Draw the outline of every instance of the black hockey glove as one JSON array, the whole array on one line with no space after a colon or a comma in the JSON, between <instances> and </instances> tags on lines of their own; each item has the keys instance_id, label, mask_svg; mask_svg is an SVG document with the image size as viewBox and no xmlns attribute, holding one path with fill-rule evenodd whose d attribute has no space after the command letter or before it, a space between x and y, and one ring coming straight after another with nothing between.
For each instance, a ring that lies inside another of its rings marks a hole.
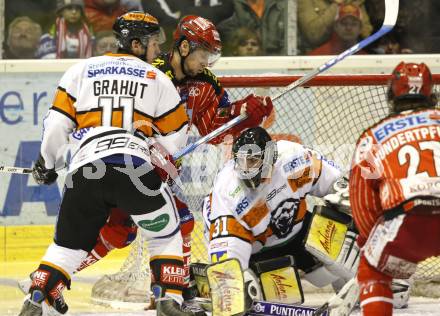
<instances>
[{"instance_id":1,"label":"black hockey glove","mask_svg":"<svg viewBox=\"0 0 440 316\"><path fill-rule=\"evenodd\" d=\"M33 168L32 173L33 177L38 184L44 184L49 185L55 182L58 176L57 172L56 174L54 167L53 169L48 169L45 167L45 163L44 158L40 155Z\"/></svg>"}]
</instances>

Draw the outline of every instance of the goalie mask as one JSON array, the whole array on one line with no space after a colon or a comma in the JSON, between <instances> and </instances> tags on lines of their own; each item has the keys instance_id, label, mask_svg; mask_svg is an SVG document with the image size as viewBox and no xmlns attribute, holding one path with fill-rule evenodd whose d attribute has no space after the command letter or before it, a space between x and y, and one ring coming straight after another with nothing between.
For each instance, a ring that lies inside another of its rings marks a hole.
<instances>
[{"instance_id":1,"label":"goalie mask","mask_svg":"<svg viewBox=\"0 0 440 316\"><path fill-rule=\"evenodd\" d=\"M277 158L277 146L265 129L258 127L248 129L241 134L234 143L232 148L235 165L235 169L238 173L239 177L245 184L249 188L254 189L259 186L263 178L269 177L273 166Z\"/></svg>"},{"instance_id":2,"label":"goalie mask","mask_svg":"<svg viewBox=\"0 0 440 316\"><path fill-rule=\"evenodd\" d=\"M397 113L418 108L427 108L434 107L437 101L433 92L433 82L431 73L427 65L423 63L418 64L401 62L397 65L393 71L388 90L388 100L390 104L392 113Z\"/></svg>"}]
</instances>

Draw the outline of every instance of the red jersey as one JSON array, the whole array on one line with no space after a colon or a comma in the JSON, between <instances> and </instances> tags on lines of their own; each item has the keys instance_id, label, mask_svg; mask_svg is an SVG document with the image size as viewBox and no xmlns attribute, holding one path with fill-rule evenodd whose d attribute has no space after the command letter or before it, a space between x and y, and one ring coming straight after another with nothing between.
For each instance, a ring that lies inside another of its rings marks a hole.
<instances>
[{"instance_id":1,"label":"red jersey","mask_svg":"<svg viewBox=\"0 0 440 316\"><path fill-rule=\"evenodd\" d=\"M172 81L176 87L180 95L183 102L186 102L188 116L190 120L190 127L193 123L202 137L203 136L220 127L233 118L230 115L231 109L231 103L227 93L220 83L215 75L208 69L204 69L203 73L199 74L195 77L186 77L180 81L177 80L173 69L170 62L170 54L163 54L154 60L151 64L166 74ZM233 128L224 133L236 135L241 131L237 128ZM215 144L222 142L223 137L218 137L209 142Z\"/></svg>"},{"instance_id":2,"label":"red jersey","mask_svg":"<svg viewBox=\"0 0 440 316\"><path fill-rule=\"evenodd\" d=\"M350 201L355 221L362 237L367 238L377 219L387 211L400 206L406 211L410 211L414 205L410 201L418 197L440 197L440 111L432 110L422 110L414 112L387 117L364 132L358 140L350 174Z\"/></svg>"}]
</instances>

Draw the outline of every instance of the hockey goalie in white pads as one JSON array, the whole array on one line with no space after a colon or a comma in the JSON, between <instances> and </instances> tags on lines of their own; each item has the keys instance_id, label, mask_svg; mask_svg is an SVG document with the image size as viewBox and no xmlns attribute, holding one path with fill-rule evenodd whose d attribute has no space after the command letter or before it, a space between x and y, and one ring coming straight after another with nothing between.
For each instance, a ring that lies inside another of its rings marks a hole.
<instances>
[{"instance_id":1,"label":"hockey goalie in white pads","mask_svg":"<svg viewBox=\"0 0 440 316\"><path fill-rule=\"evenodd\" d=\"M209 242L208 251L212 262L219 262L227 259L236 258L245 272L250 264L287 255L293 255L296 266L305 273L306 278L318 286L326 285L342 277L327 269L318 259L305 249L304 242L312 215L307 209L306 196L310 194L321 198L329 193L335 181L341 177L341 170L333 163L323 158L319 153L300 144L287 141L273 142L269 134L261 127L249 129L242 133L233 145L234 159L230 160L219 173L216 178L210 200L210 210L206 212L205 218L209 223ZM272 282L278 285L278 301L283 302L286 287L280 282ZM295 277L295 273L290 273L286 281L291 282ZM263 298L268 299L263 287ZM292 298L287 297L286 300L293 304Z\"/></svg>"}]
</instances>

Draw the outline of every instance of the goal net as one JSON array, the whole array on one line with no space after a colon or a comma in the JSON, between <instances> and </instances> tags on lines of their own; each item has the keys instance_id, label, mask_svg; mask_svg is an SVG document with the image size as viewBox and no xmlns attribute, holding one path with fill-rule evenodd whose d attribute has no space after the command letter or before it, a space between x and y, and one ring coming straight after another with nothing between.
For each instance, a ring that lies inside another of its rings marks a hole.
<instances>
[{"instance_id":1,"label":"goal net","mask_svg":"<svg viewBox=\"0 0 440 316\"><path fill-rule=\"evenodd\" d=\"M316 77L304 87L297 88L285 94L275 102L273 114L262 125L277 139L298 140L318 150L327 157L336 161L348 172L356 140L365 129L388 114L388 106L386 100L386 85L389 79L389 75L333 75ZM229 157L230 153L231 143L225 143L218 146L202 145L193 153L185 157L182 164L181 178L183 183L183 190L189 205L197 221L192 237L192 262L207 262L205 243L201 218L201 200L209 193L216 173ZM149 303L149 282L148 253L145 240L139 235L131 249L130 253L119 272L105 276L96 283L92 291L92 298L94 302L113 305L117 302ZM238 100L253 92L259 95L275 95L299 76L232 76L219 78L221 82L228 92L231 100ZM418 295L440 297L440 289L426 293L422 290L428 288L426 284L440 286L440 258L430 258L419 265L415 278L417 283L423 283L422 287L416 287ZM193 142L198 138L195 131L188 141ZM434 75L435 83L440 84L440 75ZM436 85L436 93L440 88Z\"/></svg>"}]
</instances>

